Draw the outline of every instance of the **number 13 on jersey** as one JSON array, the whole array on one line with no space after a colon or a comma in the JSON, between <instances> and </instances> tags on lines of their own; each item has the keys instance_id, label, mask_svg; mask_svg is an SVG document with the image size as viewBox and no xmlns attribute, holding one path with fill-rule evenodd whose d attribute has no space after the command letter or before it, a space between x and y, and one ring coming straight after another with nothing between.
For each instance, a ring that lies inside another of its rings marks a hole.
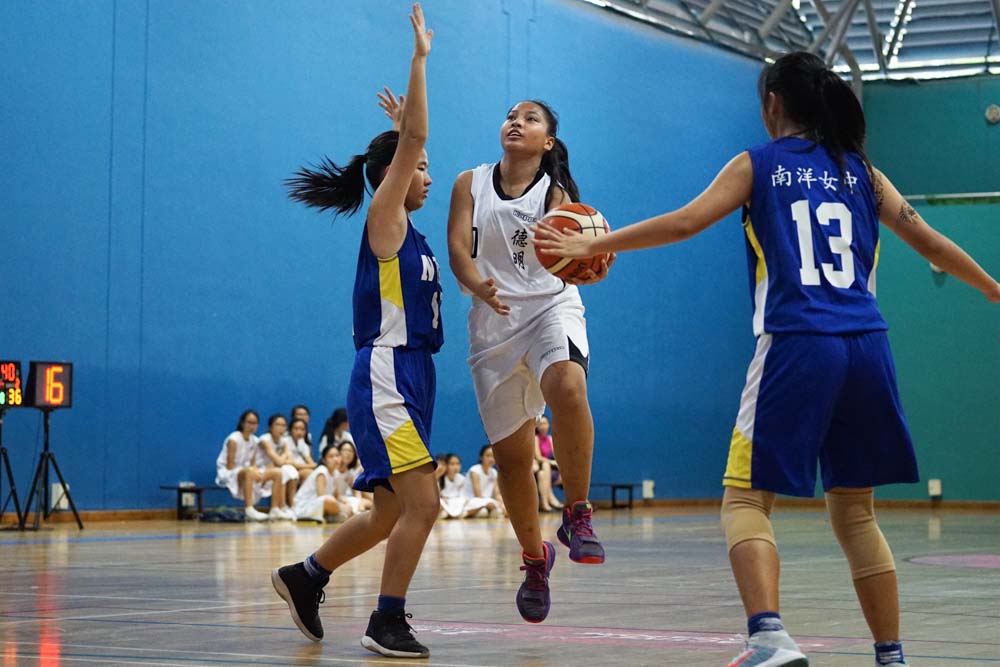
<instances>
[{"instance_id":1,"label":"number 13 on jersey","mask_svg":"<svg viewBox=\"0 0 1000 667\"><path fill-rule=\"evenodd\" d=\"M815 214L820 225L829 226L833 220L839 221L840 235L827 237L831 251L841 257L841 268L837 270L834 264L825 262L820 265L824 276L831 285L845 290L855 282L854 258L851 247L852 241L852 213L845 204L838 202L826 202L817 207ZM808 286L821 284L820 271L815 258L811 220L811 212L808 200L803 199L795 202L791 206L792 216L796 224L798 241L802 265L800 269L801 284Z\"/></svg>"}]
</instances>

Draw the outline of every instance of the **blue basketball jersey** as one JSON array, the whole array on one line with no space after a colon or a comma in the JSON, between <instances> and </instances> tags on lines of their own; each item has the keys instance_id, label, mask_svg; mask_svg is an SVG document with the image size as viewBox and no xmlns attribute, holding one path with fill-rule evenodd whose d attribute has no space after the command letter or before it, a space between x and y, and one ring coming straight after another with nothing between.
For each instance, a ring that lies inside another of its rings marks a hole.
<instances>
[{"instance_id":1,"label":"blue basketball jersey","mask_svg":"<svg viewBox=\"0 0 1000 667\"><path fill-rule=\"evenodd\" d=\"M864 162L855 154L845 155L842 168L823 146L801 138L786 137L749 149L754 177L750 205L743 210L752 300L754 304L753 333L803 333L848 334L884 330L888 328L878 309L875 294L875 275L879 251L879 226L872 185Z\"/></svg>"},{"instance_id":2,"label":"blue basketball jersey","mask_svg":"<svg viewBox=\"0 0 1000 667\"><path fill-rule=\"evenodd\" d=\"M353 298L354 343L357 350L367 346L396 347L437 353L443 342L443 332L440 316L441 285L438 263L425 239L408 220L406 237L396 255L388 259L379 259L369 245L367 224L364 230L359 253Z\"/></svg>"}]
</instances>

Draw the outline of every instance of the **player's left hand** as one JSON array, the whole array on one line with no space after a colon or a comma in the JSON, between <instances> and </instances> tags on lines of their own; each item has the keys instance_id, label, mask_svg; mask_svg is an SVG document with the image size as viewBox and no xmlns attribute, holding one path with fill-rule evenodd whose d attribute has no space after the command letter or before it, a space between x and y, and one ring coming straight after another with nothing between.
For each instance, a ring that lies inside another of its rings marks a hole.
<instances>
[{"instance_id":1,"label":"player's left hand","mask_svg":"<svg viewBox=\"0 0 1000 667\"><path fill-rule=\"evenodd\" d=\"M384 93L376 93L379 100L378 106L383 109L385 114L392 122L392 130L399 131L401 127L402 120L405 102L405 96L401 94L397 99L396 97L388 86L383 86Z\"/></svg>"},{"instance_id":2,"label":"player's left hand","mask_svg":"<svg viewBox=\"0 0 1000 667\"><path fill-rule=\"evenodd\" d=\"M533 233L532 243L538 248L550 254L568 258L581 258L591 257L595 254L590 248L591 238L583 236L579 231L567 229L560 230L541 220L530 228Z\"/></svg>"},{"instance_id":3,"label":"player's left hand","mask_svg":"<svg viewBox=\"0 0 1000 667\"><path fill-rule=\"evenodd\" d=\"M992 290L984 292L985 295L990 302L995 303L1000 303L1000 282L996 282L994 285Z\"/></svg>"},{"instance_id":4,"label":"player's left hand","mask_svg":"<svg viewBox=\"0 0 1000 667\"><path fill-rule=\"evenodd\" d=\"M576 285L589 285L599 282L607 277L609 269L616 259L616 253L611 253L601 260L601 265L597 271L588 270L576 278L567 279L565 282Z\"/></svg>"}]
</instances>

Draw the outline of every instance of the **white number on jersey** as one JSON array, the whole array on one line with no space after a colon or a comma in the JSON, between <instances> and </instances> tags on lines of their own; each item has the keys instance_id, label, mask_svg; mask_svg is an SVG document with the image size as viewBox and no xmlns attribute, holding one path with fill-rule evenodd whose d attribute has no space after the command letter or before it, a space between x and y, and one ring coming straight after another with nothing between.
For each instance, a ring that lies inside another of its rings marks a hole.
<instances>
[{"instance_id":1,"label":"white number on jersey","mask_svg":"<svg viewBox=\"0 0 1000 667\"><path fill-rule=\"evenodd\" d=\"M816 209L817 220L821 225L828 226L832 220L838 220L840 224L840 235L827 237L831 251L841 257L841 269L837 270L834 264L825 262L821 264L823 274L831 285L845 289L850 287L855 281L854 259L851 249L852 237L852 214L845 204L838 202L825 202ZM821 285L820 273L815 260L811 222L811 213L808 200L800 200L792 204L792 216L796 223L798 240L802 263L800 274L802 285Z\"/></svg>"},{"instance_id":2,"label":"white number on jersey","mask_svg":"<svg viewBox=\"0 0 1000 667\"><path fill-rule=\"evenodd\" d=\"M435 292L432 297L431 304L433 314L432 323L432 328L436 330L439 326L440 318L440 292Z\"/></svg>"}]
</instances>

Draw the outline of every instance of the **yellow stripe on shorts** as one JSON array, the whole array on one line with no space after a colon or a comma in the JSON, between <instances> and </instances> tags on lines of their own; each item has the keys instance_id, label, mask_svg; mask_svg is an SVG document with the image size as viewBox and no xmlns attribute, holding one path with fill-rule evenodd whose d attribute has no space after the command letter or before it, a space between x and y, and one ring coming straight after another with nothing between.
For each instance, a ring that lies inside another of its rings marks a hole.
<instances>
[{"instance_id":1,"label":"yellow stripe on shorts","mask_svg":"<svg viewBox=\"0 0 1000 667\"><path fill-rule=\"evenodd\" d=\"M732 436L726 469L723 482L724 486L743 488L752 488L751 481L752 442L738 428L734 428Z\"/></svg>"},{"instance_id":2,"label":"yellow stripe on shorts","mask_svg":"<svg viewBox=\"0 0 1000 667\"><path fill-rule=\"evenodd\" d=\"M429 462L432 460L428 450L416 429L412 420L408 420L387 438L385 438L385 445L389 458L392 471L395 474L407 471Z\"/></svg>"}]
</instances>

